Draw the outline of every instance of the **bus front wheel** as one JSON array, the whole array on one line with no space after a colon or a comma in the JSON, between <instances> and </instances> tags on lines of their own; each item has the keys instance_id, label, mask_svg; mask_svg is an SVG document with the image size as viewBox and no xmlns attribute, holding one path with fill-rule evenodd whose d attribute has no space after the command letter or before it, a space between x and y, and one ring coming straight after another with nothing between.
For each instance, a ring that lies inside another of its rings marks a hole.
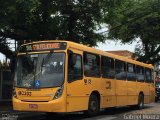
<instances>
[{"instance_id":1,"label":"bus front wheel","mask_svg":"<svg viewBox=\"0 0 160 120\"><path fill-rule=\"evenodd\" d=\"M100 111L100 106L98 98L96 95L92 94L89 99L88 108L88 110L83 112L85 113L83 114L86 114L88 116L93 116L97 115Z\"/></svg>"}]
</instances>

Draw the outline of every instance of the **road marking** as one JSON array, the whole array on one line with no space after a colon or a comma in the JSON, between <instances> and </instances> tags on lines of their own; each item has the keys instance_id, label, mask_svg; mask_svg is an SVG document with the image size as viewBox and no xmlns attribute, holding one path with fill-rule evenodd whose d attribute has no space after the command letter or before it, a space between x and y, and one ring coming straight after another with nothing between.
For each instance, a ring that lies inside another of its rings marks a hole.
<instances>
[{"instance_id":1,"label":"road marking","mask_svg":"<svg viewBox=\"0 0 160 120\"><path fill-rule=\"evenodd\" d=\"M112 116L108 117L110 116L98 119L96 120L112 120L118 118L116 117L110 117Z\"/></svg>"}]
</instances>

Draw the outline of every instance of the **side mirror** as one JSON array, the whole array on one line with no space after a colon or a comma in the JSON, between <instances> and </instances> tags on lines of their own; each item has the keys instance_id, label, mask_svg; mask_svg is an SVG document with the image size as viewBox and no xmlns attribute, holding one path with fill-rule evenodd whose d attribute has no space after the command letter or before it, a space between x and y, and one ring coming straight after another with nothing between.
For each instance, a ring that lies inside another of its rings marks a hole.
<instances>
[{"instance_id":1,"label":"side mirror","mask_svg":"<svg viewBox=\"0 0 160 120\"><path fill-rule=\"evenodd\" d=\"M67 50L68 54L71 55L73 54L73 51L71 50Z\"/></svg>"},{"instance_id":2,"label":"side mirror","mask_svg":"<svg viewBox=\"0 0 160 120\"><path fill-rule=\"evenodd\" d=\"M76 63L76 59L77 55L72 52L74 51L68 50L68 62L70 67L73 67Z\"/></svg>"}]
</instances>

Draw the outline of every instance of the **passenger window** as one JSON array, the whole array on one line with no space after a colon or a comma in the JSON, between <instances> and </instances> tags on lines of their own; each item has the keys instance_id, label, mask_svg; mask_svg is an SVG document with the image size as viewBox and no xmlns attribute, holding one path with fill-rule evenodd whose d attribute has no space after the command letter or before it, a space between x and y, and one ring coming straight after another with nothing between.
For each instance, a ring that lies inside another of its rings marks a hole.
<instances>
[{"instance_id":1,"label":"passenger window","mask_svg":"<svg viewBox=\"0 0 160 120\"><path fill-rule=\"evenodd\" d=\"M68 81L70 82L81 79L83 78L82 63L82 57L79 55L73 53L71 56L69 54L68 67Z\"/></svg>"},{"instance_id":2,"label":"passenger window","mask_svg":"<svg viewBox=\"0 0 160 120\"><path fill-rule=\"evenodd\" d=\"M84 65L84 72L85 76L90 77L100 77L100 57L97 55L92 54L88 53L84 53L84 59L83 57Z\"/></svg>"},{"instance_id":3,"label":"passenger window","mask_svg":"<svg viewBox=\"0 0 160 120\"><path fill-rule=\"evenodd\" d=\"M146 77L145 82L150 83L152 82L152 77L151 70L146 68L145 71L145 79Z\"/></svg>"},{"instance_id":4,"label":"passenger window","mask_svg":"<svg viewBox=\"0 0 160 120\"><path fill-rule=\"evenodd\" d=\"M138 82L144 82L144 68L140 66L136 66L136 71L137 75L136 73L136 78Z\"/></svg>"},{"instance_id":5,"label":"passenger window","mask_svg":"<svg viewBox=\"0 0 160 120\"><path fill-rule=\"evenodd\" d=\"M115 78L114 64L114 59L107 57L102 56L101 59L101 65L102 77L104 78L108 78L112 79Z\"/></svg>"},{"instance_id":6,"label":"passenger window","mask_svg":"<svg viewBox=\"0 0 160 120\"><path fill-rule=\"evenodd\" d=\"M136 81L135 67L135 65L130 63L127 63L127 80L130 81Z\"/></svg>"},{"instance_id":7,"label":"passenger window","mask_svg":"<svg viewBox=\"0 0 160 120\"><path fill-rule=\"evenodd\" d=\"M122 80L126 80L126 66L125 62L117 60L116 59L115 64L116 78L117 79Z\"/></svg>"}]
</instances>

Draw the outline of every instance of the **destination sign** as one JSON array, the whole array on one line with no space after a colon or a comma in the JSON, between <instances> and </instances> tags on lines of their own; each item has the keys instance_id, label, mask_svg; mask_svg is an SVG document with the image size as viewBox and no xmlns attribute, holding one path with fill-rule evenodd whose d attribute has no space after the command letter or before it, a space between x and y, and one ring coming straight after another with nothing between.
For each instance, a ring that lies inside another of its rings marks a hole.
<instances>
[{"instance_id":1,"label":"destination sign","mask_svg":"<svg viewBox=\"0 0 160 120\"><path fill-rule=\"evenodd\" d=\"M30 52L39 51L54 50L65 50L66 48L67 43L65 42L48 42L46 43L37 43L25 45L20 47L19 52L22 52L20 53L25 52Z\"/></svg>"}]
</instances>

